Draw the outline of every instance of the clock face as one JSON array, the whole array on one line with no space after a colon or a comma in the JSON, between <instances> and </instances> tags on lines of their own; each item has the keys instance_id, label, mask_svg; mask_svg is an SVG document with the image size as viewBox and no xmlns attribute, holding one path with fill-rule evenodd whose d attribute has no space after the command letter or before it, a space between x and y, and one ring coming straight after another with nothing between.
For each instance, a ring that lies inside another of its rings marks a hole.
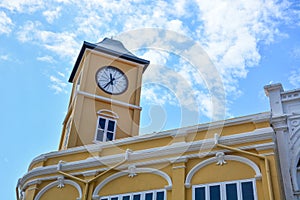
<instances>
[{"instance_id":1,"label":"clock face","mask_svg":"<svg viewBox=\"0 0 300 200\"><path fill-rule=\"evenodd\" d=\"M96 81L99 87L105 92L109 94L120 94L126 91L126 90L128 86L128 80L125 74L119 69L115 67L111 66L106 66L99 69L96 74Z\"/></svg>"}]
</instances>

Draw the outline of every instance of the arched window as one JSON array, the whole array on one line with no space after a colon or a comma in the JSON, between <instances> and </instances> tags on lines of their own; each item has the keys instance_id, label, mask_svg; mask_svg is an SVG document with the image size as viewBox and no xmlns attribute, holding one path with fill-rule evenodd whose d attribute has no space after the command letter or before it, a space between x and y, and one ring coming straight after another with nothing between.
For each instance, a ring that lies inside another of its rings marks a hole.
<instances>
[{"instance_id":1,"label":"arched window","mask_svg":"<svg viewBox=\"0 0 300 200\"><path fill-rule=\"evenodd\" d=\"M95 140L96 142L100 142L111 141L115 139L116 129L117 119L119 118L117 114L115 112L108 110L104 109L97 111L98 116L96 130L95 136Z\"/></svg>"}]
</instances>

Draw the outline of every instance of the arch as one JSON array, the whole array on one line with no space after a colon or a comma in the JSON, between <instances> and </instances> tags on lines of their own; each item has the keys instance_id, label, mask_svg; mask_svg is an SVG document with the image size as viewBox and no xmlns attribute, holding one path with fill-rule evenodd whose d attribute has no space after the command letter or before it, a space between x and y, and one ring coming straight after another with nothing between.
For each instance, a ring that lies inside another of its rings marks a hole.
<instances>
[{"instance_id":1,"label":"arch","mask_svg":"<svg viewBox=\"0 0 300 200\"><path fill-rule=\"evenodd\" d=\"M119 118L118 114L110 110L106 109L102 109L98 111L97 112L98 115L107 117L115 119L119 119Z\"/></svg>"},{"instance_id":2,"label":"arch","mask_svg":"<svg viewBox=\"0 0 300 200\"><path fill-rule=\"evenodd\" d=\"M130 170L125 170L114 174L108 177L96 186L96 187L93 193L93 198L91 199L99 199L99 195L98 195L101 190L105 185L114 180L123 176L127 176L132 174L132 170L128 169ZM172 181L168 174L167 174L164 172L157 169L149 168L135 168L134 171L134 173L151 173L159 176L163 178L167 181L168 185L166 186L165 187L166 190L171 190L172 188Z\"/></svg>"},{"instance_id":3,"label":"arch","mask_svg":"<svg viewBox=\"0 0 300 200\"><path fill-rule=\"evenodd\" d=\"M205 160L199 163L191 169L186 178L185 184L186 188L190 188L191 184L191 180L195 173L201 169L202 168L208 165L213 163L217 163L219 161L217 157L213 157ZM251 167L255 172L255 177L256 179L260 179L262 175L261 174L260 170L256 164L252 161L246 158L238 156L229 155L225 155L224 158L226 160L231 160L240 162L245 164Z\"/></svg>"},{"instance_id":4,"label":"arch","mask_svg":"<svg viewBox=\"0 0 300 200\"><path fill-rule=\"evenodd\" d=\"M300 149L297 147L299 147L300 143L300 140L298 140L291 148L295 150L298 149L298 151L294 153L293 157L292 158L290 169L292 180L293 186L295 191L299 191L300 189L300 188L299 184L300 180L298 180L297 171L298 171L297 168L298 168L297 166L300 159ZM300 130L299 132L296 133L299 134L300 134ZM294 148L295 147L296 147L298 148Z\"/></svg>"},{"instance_id":5,"label":"arch","mask_svg":"<svg viewBox=\"0 0 300 200\"><path fill-rule=\"evenodd\" d=\"M58 178L58 180L51 183L46 186L38 193L34 199L35 200L40 200L40 199L45 192L54 187L61 187L64 185L62 184L67 184L72 186L76 188L79 194L79 197L76 198L76 200L81 200L82 198L82 194L81 187L75 182L74 181L61 178Z\"/></svg>"}]
</instances>

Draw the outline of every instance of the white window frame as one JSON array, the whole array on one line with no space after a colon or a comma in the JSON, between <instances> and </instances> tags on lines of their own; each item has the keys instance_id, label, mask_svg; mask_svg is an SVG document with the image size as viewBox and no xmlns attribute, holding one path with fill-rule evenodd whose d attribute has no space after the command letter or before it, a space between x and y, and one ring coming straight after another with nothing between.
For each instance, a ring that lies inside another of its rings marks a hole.
<instances>
[{"instance_id":1,"label":"white window frame","mask_svg":"<svg viewBox=\"0 0 300 200\"><path fill-rule=\"evenodd\" d=\"M164 200L167 200L167 194L165 189L160 189L162 190L153 190L138 192L130 193L120 194L108 196L104 196L99 199L100 200L115 200L112 198L119 198L116 200L122 200L122 197L127 196L131 197L129 199L129 200L133 200L133 196L136 195L141 195L141 196L140 200L145 200L145 198L146 194L151 193L153 193L153 200L156 200L157 196L158 191L159 192L163 192L164 194Z\"/></svg>"},{"instance_id":2,"label":"white window frame","mask_svg":"<svg viewBox=\"0 0 300 200\"><path fill-rule=\"evenodd\" d=\"M98 116L96 127L96 131L94 141L97 142L106 142L107 137L107 133L109 132L113 133L113 137L112 140L115 140L116 131L116 127L117 121L114 119L107 117L102 116ZM98 134L98 130L103 130L99 128L99 123L100 119L104 119L105 121L105 123L103 131L103 139L102 141L98 140L97 139ZM108 130L108 123L109 121L113 121L114 123L114 128L113 132L109 131ZM108 141L110 141L109 139Z\"/></svg>"},{"instance_id":3,"label":"white window frame","mask_svg":"<svg viewBox=\"0 0 300 200\"><path fill-rule=\"evenodd\" d=\"M192 190L192 199L195 200L196 200L195 193L196 188L204 187L205 189L205 200L210 200L209 187L212 186L220 186L220 188L221 200L226 200L226 185L234 183L237 184L237 190L238 200L242 200L242 183L247 182L252 182L253 188L253 192L254 200L258 200L257 199L256 182L255 179L246 179L242 180L230 181L223 182L211 183L207 184L193 185Z\"/></svg>"}]
</instances>

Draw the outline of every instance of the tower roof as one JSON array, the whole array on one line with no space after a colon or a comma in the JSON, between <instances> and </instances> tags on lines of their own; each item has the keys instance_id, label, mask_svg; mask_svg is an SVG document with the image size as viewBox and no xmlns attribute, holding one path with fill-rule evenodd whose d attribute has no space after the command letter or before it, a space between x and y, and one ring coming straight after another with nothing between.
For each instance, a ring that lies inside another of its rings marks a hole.
<instances>
[{"instance_id":1,"label":"tower roof","mask_svg":"<svg viewBox=\"0 0 300 200\"><path fill-rule=\"evenodd\" d=\"M85 51L85 49L91 49L108 54L121 58L131 61L141 64L144 64L146 68L149 65L150 61L140 58L136 56L124 47L124 46L120 41L112 39L106 38L104 38L101 42L97 43L91 43L84 41L84 42L81 49L76 61L69 79L69 82L73 82L73 79L75 75Z\"/></svg>"}]
</instances>

